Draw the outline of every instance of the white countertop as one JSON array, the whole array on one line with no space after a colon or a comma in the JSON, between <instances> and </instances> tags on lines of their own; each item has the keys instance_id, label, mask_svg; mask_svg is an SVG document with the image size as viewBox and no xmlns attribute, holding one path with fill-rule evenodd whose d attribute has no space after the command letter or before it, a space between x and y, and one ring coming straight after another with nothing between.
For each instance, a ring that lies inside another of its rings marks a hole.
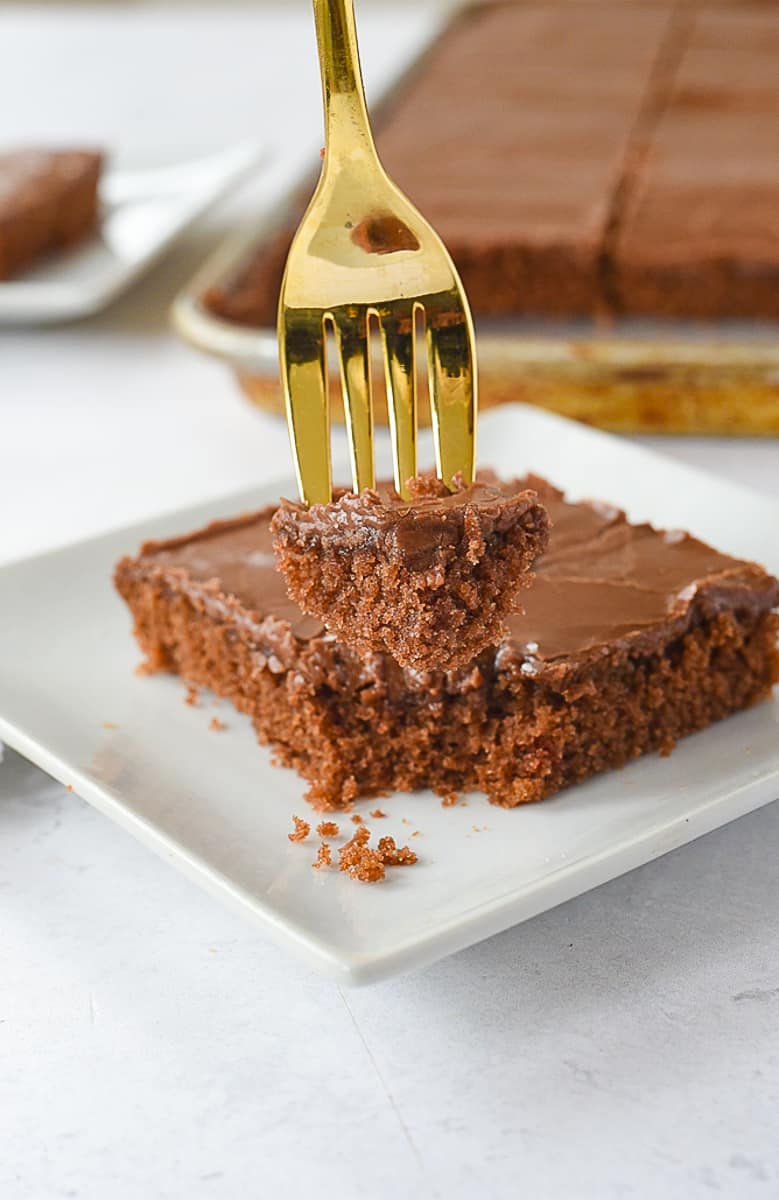
<instances>
[{"instance_id":1,"label":"white countertop","mask_svg":"<svg viewBox=\"0 0 779 1200\"><path fill-rule=\"evenodd\" d=\"M0 1192L1 1200L197 1200L279 1196L510 1198L774 1197L779 1191L779 871L779 805L773 805L652 864L415 976L348 994L316 978L149 854L120 829L9 751L0 769ZM169 301L222 231L262 194L262 178L200 225L135 291L97 319L57 330L0 332L0 561L285 472L289 462L285 428L246 406L225 370L179 344L164 322ZM5 59L0 94L30 96L24 108L0 102L0 141L78 133L112 141L128 162L180 157L249 135L263 137L279 157L318 138L317 89L308 6L129 4L6 4L0 17ZM668 438L667 452L779 496L779 442ZM361 27L369 86L410 46L435 7L361 5Z\"/></svg>"}]
</instances>

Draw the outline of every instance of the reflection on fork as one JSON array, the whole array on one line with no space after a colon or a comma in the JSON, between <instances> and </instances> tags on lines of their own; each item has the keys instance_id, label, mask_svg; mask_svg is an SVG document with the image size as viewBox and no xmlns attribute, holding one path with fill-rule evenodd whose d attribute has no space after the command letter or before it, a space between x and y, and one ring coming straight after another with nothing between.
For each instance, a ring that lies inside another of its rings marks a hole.
<instances>
[{"instance_id":1,"label":"reflection on fork","mask_svg":"<svg viewBox=\"0 0 779 1200\"><path fill-rule=\"evenodd\" d=\"M437 473L447 484L458 471L468 483L473 479L477 401L474 338L470 311L458 275L441 240L384 172L375 150L362 89L351 0L314 0L325 115L326 152L320 181L290 249L280 295L278 324L281 372L301 498L308 503L326 503L331 497L326 338L330 331L338 351L355 491L374 484L373 426L370 357L371 328L378 328L383 354L393 452L395 487L406 495L406 481L416 474L417 397L415 328L419 313L424 320Z\"/></svg>"}]
</instances>

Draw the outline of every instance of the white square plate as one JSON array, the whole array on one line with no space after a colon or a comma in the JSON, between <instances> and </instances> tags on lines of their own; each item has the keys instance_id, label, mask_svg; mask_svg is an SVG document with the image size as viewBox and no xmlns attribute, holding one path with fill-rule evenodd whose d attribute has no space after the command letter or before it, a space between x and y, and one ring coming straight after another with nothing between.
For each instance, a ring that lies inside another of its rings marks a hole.
<instances>
[{"instance_id":1,"label":"white square plate","mask_svg":"<svg viewBox=\"0 0 779 1200\"><path fill-rule=\"evenodd\" d=\"M162 167L116 170L109 166L100 184L101 218L97 230L80 244L43 260L12 280L0 281L0 324L51 323L90 315L104 307L159 258L166 248L192 223L259 162L263 153L255 143L237 145L195 160Z\"/></svg>"},{"instance_id":2,"label":"white square plate","mask_svg":"<svg viewBox=\"0 0 779 1200\"><path fill-rule=\"evenodd\" d=\"M184 511L0 569L0 736L210 890L254 918L265 933L296 949L328 976L346 983L363 983L423 965L547 909L778 797L779 793L779 699L763 705L684 741L670 758L649 757L541 803L505 812L472 795L465 805L445 809L432 794L396 795L379 802L389 817L372 825L405 840L417 829L418 867L394 871L380 887L358 885L339 873L312 871L316 840L290 845L291 813L308 816L301 781L293 771L272 767L270 753L257 745L248 721L205 695L196 708L185 705L181 682L171 677L138 677L128 614L110 585L112 565L147 536L167 536L256 505L293 488L289 482ZM597 495L626 505L631 518L690 529L721 549L756 559L779 573L779 505L619 440L534 409L514 406L486 413L480 425L480 461L508 474L534 469L578 497ZM228 728L212 733L208 723L217 712Z\"/></svg>"}]
</instances>

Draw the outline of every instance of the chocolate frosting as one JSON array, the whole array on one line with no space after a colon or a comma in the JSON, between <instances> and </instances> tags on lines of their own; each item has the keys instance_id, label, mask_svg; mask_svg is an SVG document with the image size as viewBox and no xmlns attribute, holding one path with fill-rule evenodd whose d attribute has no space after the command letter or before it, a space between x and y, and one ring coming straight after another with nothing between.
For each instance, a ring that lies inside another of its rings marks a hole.
<instances>
[{"instance_id":1,"label":"chocolate frosting","mask_svg":"<svg viewBox=\"0 0 779 1200\"><path fill-rule=\"evenodd\" d=\"M609 199L621 172L633 122L640 110L656 48L668 19L666 11L633 5L628 13L615 6L472 5L436 42L386 108L377 133L378 150L389 173L434 226L448 247L488 248L518 243L545 246L573 243L586 255L597 252L609 214Z\"/></svg>"},{"instance_id":2,"label":"chocolate frosting","mask_svg":"<svg viewBox=\"0 0 779 1200\"><path fill-rule=\"evenodd\" d=\"M690 17L684 53L677 66L669 96L653 130L651 152L640 158L630 180L618 243L619 257L635 267L654 264L685 266L700 273L704 261L736 261L743 273L763 272L779 286L779 171L779 25L775 3L760 9L752 5L739 11L719 11L717 6L698 5Z\"/></svg>"},{"instance_id":3,"label":"chocolate frosting","mask_svg":"<svg viewBox=\"0 0 779 1200\"><path fill-rule=\"evenodd\" d=\"M76 181L101 158L97 151L75 150L51 151L31 148L0 153L0 207L4 216L9 216L34 202L40 204L41 199L50 199L50 189L66 187Z\"/></svg>"},{"instance_id":4,"label":"chocolate frosting","mask_svg":"<svg viewBox=\"0 0 779 1200\"><path fill-rule=\"evenodd\" d=\"M708 617L725 608L767 610L779 604L779 584L759 566L720 553L685 532L656 530L648 524L631 525L620 510L597 502L570 504L546 482L532 477L501 486L513 493L527 486L539 492L553 522L549 549L536 566L535 583L523 593L524 613L510 618L510 637L495 653L499 667L511 666L529 677L546 676L553 678L619 647L648 651L689 628L695 613ZM276 569L269 526L274 506L257 513L215 524L192 535L162 543L147 543L142 550L140 569L159 568L180 578L181 584L199 603L230 608L234 617L249 623L266 649L269 640L279 646L291 637L297 646L327 635L318 621L308 617L287 597L283 580Z\"/></svg>"},{"instance_id":5,"label":"chocolate frosting","mask_svg":"<svg viewBox=\"0 0 779 1200\"><path fill-rule=\"evenodd\" d=\"M411 500L402 499L391 484L381 481L375 487L356 494L340 488L335 489L332 504L308 506L282 499L279 517L291 516L296 533L304 537L310 536L328 552L337 553L345 544L364 545L379 542L400 552L408 569L422 571L428 568L437 547L455 541L466 510L476 515L483 531L505 532L526 512L533 511L540 527L545 527L545 515L535 492L523 489L514 491L496 480L480 478L468 486L455 476L452 491L433 475L427 475L409 481Z\"/></svg>"}]
</instances>

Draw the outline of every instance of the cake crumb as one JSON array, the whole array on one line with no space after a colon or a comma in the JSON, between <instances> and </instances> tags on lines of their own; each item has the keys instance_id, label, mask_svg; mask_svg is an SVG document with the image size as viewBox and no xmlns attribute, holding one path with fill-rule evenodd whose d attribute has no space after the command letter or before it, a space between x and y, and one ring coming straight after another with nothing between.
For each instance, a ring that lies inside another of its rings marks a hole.
<instances>
[{"instance_id":1,"label":"cake crumb","mask_svg":"<svg viewBox=\"0 0 779 1200\"><path fill-rule=\"evenodd\" d=\"M362 882L372 883L382 881L385 877L385 867L383 857L379 851L364 846L359 848L359 855L349 870L349 876Z\"/></svg>"},{"instance_id":2,"label":"cake crumb","mask_svg":"<svg viewBox=\"0 0 779 1200\"><path fill-rule=\"evenodd\" d=\"M197 687L191 684L186 686L185 703L190 706L197 706L199 699L199 691Z\"/></svg>"},{"instance_id":3,"label":"cake crumb","mask_svg":"<svg viewBox=\"0 0 779 1200\"><path fill-rule=\"evenodd\" d=\"M419 830L416 830L410 835L412 838L420 836L421 834Z\"/></svg>"},{"instance_id":4,"label":"cake crumb","mask_svg":"<svg viewBox=\"0 0 779 1200\"><path fill-rule=\"evenodd\" d=\"M110 730L114 730L119 728L119 726L112 722L107 721L103 723L103 728Z\"/></svg>"},{"instance_id":5,"label":"cake crumb","mask_svg":"<svg viewBox=\"0 0 779 1200\"><path fill-rule=\"evenodd\" d=\"M312 863L313 869L320 869L324 867L328 867L332 865L332 858L330 845L326 842L322 841L318 847L316 860Z\"/></svg>"},{"instance_id":6,"label":"cake crumb","mask_svg":"<svg viewBox=\"0 0 779 1200\"><path fill-rule=\"evenodd\" d=\"M74 790L73 785L69 784L66 787L67 792L72 793Z\"/></svg>"},{"instance_id":7,"label":"cake crumb","mask_svg":"<svg viewBox=\"0 0 779 1200\"><path fill-rule=\"evenodd\" d=\"M459 797L456 792L446 793L442 799L441 803L443 807L450 807L455 805L458 803Z\"/></svg>"},{"instance_id":8,"label":"cake crumb","mask_svg":"<svg viewBox=\"0 0 779 1200\"><path fill-rule=\"evenodd\" d=\"M393 866L412 865L418 861L417 854L407 846L398 848L393 837L385 836L380 839L378 845L378 851L386 865Z\"/></svg>"},{"instance_id":9,"label":"cake crumb","mask_svg":"<svg viewBox=\"0 0 779 1200\"><path fill-rule=\"evenodd\" d=\"M317 825L317 833L322 837L336 837L339 835L340 831L338 824L333 821L326 820Z\"/></svg>"},{"instance_id":10,"label":"cake crumb","mask_svg":"<svg viewBox=\"0 0 779 1200\"><path fill-rule=\"evenodd\" d=\"M356 813L351 816L351 820L353 824L359 825L363 823L363 817Z\"/></svg>"},{"instance_id":11,"label":"cake crumb","mask_svg":"<svg viewBox=\"0 0 779 1200\"><path fill-rule=\"evenodd\" d=\"M288 834L288 839L292 842L298 842L306 839L310 832L310 824L298 816L293 815L294 831Z\"/></svg>"},{"instance_id":12,"label":"cake crumb","mask_svg":"<svg viewBox=\"0 0 779 1200\"><path fill-rule=\"evenodd\" d=\"M379 808L375 809L376 810L371 811L370 816L375 819L381 819L386 818L387 814Z\"/></svg>"},{"instance_id":13,"label":"cake crumb","mask_svg":"<svg viewBox=\"0 0 779 1200\"><path fill-rule=\"evenodd\" d=\"M366 845L370 837L370 829L362 824L355 832L352 838L339 850L340 866L340 871L347 871L357 863L360 852Z\"/></svg>"},{"instance_id":14,"label":"cake crumb","mask_svg":"<svg viewBox=\"0 0 779 1200\"><path fill-rule=\"evenodd\" d=\"M226 727L225 723L215 716L213 717L209 723L209 729L212 731L223 731Z\"/></svg>"},{"instance_id":15,"label":"cake crumb","mask_svg":"<svg viewBox=\"0 0 779 1200\"><path fill-rule=\"evenodd\" d=\"M340 862L339 869L348 872L351 878L370 883L381 881L385 876L384 858L381 850L373 849L367 846L370 836L370 829L362 823L353 836L339 851Z\"/></svg>"}]
</instances>

